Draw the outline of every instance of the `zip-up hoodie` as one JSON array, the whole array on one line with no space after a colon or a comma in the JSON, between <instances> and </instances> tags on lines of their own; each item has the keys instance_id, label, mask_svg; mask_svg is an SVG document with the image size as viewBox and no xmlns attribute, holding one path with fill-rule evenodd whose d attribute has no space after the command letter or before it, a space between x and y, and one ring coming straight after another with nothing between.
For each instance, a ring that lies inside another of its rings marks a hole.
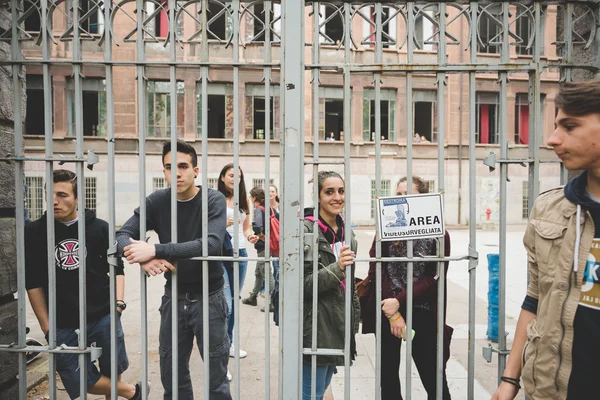
<instances>
[{"instance_id":1,"label":"zip-up hoodie","mask_svg":"<svg viewBox=\"0 0 600 400\"><path fill-rule=\"evenodd\" d=\"M589 385L597 378L597 364L600 357L600 350L597 345L600 341L600 309L590 307L580 303L577 309L573 325L574 334L572 352L572 370L569 382L567 399L585 398L589 391ZM586 190L588 175L587 171L572 180L565 186L564 193L568 200L577 205L577 218L579 222L582 208L590 213L594 222L596 239L600 239L600 203L591 197ZM582 298L589 296L595 297L600 285L600 280L597 276L596 269L599 262L588 257L588 261L584 275L584 286L590 287L589 291L585 291L582 286ZM578 251L582 233L578 231L576 237L574 260L579 258ZM577 271L577 262L574 262L574 270Z\"/></svg>"},{"instance_id":2,"label":"zip-up hoodie","mask_svg":"<svg viewBox=\"0 0 600 400\"><path fill-rule=\"evenodd\" d=\"M75 328L79 326L79 269L80 265L78 251L80 243L78 239L78 221L69 226L55 220L55 238L54 261L56 276L57 328ZM109 275L109 266L107 261L108 239L108 226L107 222L97 218L95 212L91 210L85 210L86 262L87 322L95 322L110 312L109 291L110 286ZM47 225L46 213L39 220L26 224L25 239L26 285L27 289L43 288L47 298L48 294ZM124 275L122 262L119 257L119 265L116 269L116 275Z\"/></svg>"}]
</instances>

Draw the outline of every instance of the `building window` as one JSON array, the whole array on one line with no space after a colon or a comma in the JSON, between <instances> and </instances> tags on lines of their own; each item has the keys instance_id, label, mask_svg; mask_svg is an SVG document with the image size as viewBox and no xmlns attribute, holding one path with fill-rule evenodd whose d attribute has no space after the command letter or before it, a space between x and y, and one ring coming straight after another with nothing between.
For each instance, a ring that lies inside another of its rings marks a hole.
<instances>
[{"instance_id":1,"label":"building window","mask_svg":"<svg viewBox=\"0 0 600 400\"><path fill-rule=\"evenodd\" d=\"M334 45L341 45L344 41L344 22L343 5L341 6L332 4L320 5L319 22L320 33L319 41L321 44Z\"/></svg>"},{"instance_id":2,"label":"building window","mask_svg":"<svg viewBox=\"0 0 600 400\"><path fill-rule=\"evenodd\" d=\"M541 25L540 29L541 33L541 37L532 42L530 47L528 48L529 45L535 35L535 25L533 22L533 16L521 6L517 5L517 18L514 24L515 28L515 35L517 36L516 53L520 55L527 55L532 56L534 53L534 47L538 42L541 46L540 51L540 55L544 56L545 38L546 5L541 7L541 18L539 22Z\"/></svg>"},{"instance_id":3,"label":"building window","mask_svg":"<svg viewBox=\"0 0 600 400\"><path fill-rule=\"evenodd\" d=\"M396 20L400 12L397 8L383 6L381 18L382 24L382 30L381 35L383 48L393 48L396 46L397 28L397 24ZM365 20L363 22L363 44L373 47L376 40L376 23L377 19L375 6L369 6L368 10L360 11L368 15L369 21Z\"/></svg>"},{"instance_id":4,"label":"building window","mask_svg":"<svg viewBox=\"0 0 600 400\"><path fill-rule=\"evenodd\" d=\"M425 142L437 143L438 132L437 117L437 105L436 92L432 91L415 91L413 94L413 130L412 135L419 134L421 143Z\"/></svg>"},{"instance_id":5,"label":"building window","mask_svg":"<svg viewBox=\"0 0 600 400\"><path fill-rule=\"evenodd\" d=\"M417 50L432 51L437 51L437 43L435 43L438 39L438 35L433 34L435 33L434 24L435 18L433 9L425 11L420 7L416 14L415 19L414 38Z\"/></svg>"},{"instance_id":6,"label":"building window","mask_svg":"<svg viewBox=\"0 0 600 400\"><path fill-rule=\"evenodd\" d=\"M335 87L319 86L319 115L318 136L319 140L336 141L344 141L344 93L343 88Z\"/></svg>"},{"instance_id":7,"label":"building window","mask_svg":"<svg viewBox=\"0 0 600 400\"><path fill-rule=\"evenodd\" d=\"M266 108L265 87L262 85L253 85L247 84L245 90L245 111L246 115L245 122L245 134L247 138L260 139L265 139L266 131ZM280 89L279 85L270 86L269 107L269 130L271 139L280 139L280 99L279 95Z\"/></svg>"},{"instance_id":8,"label":"building window","mask_svg":"<svg viewBox=\"0 0 600 400\"><path fill-rule=\"evenodd\" d=\"M85 177L85 208L95 211L97 202L96 200L97 188L97 183L96 177Z\"/></svg>"},{"instance_id":9,"label":"building window","mask_svg":"<svg viewBox=\"0 0 600 400\"><path fill-rule=\"evenodd\" d=\"M371 218L375 219L377 212L377 197L383 197L390 196L390 192L391 182L390 180L381 180L381 189L380 196L377 196L376 184L376 180L371 180Z\"/></svg>"},{"instance_id":10,"label":"building window","mask_svg":"<svg viewBox=\"0 0 600 400\"><path fill-rule=\"evenodd\" d=\"M259 187L263 189L264 189L265 183L265 179L263 178L254 178L252 181L253 185L253 189L255 187ZM270 185L274 183L274 179L271 178L269 181L270 181ZM268 199L268 194L267 197Z\"/></svg>"},{"instance_id":11,"label":"building window","mask_svg":"<svg viewBox=\"0 0 600 400\"><path fill-rule=\"evenodd\" d=\"M159 190L164 189L168 187L167 183L166 178L162 177L153 177L152 184L152 190L153 192Z\"/></svg>"},{"instance_id":12,"label":"building window","mask_svg":"<svg viewBox=\"0 0 600 400\"><path fill-rule=\"evenodd\" d=\"M277 41L276 42L280 41L281 29L281 8L280 4L272 4L270 12L270 26L266 27L266 15L263 3L258 3L253 6L253 15L249 14L246 23L247 34L246 39L251 42L265 42L265 32L269 31L269 42Z\"/></svg>"},{"instance_id":13,"label":"building window","mask_svg":"<svg viewBox=\"0 0 600 400\"><path fill-rule=\"evenodd\" d=\"M147 101L148 123L148 137L169 137L171 134L171 85L169 81L148 81L147 86ZM177 82L177 133L178 137L183 137L185 115L184 100L184 82Z\"/></svg>"},{"instance_id":14,"label":"building window","mask_svg":"<svg viewBox=\"0 0 600 400\"><path fill-rule=\"evenodd\" d=\"M24 8L24 12L25 14L29 13L25 20L24 27L26 32L34 32L36 33L41 31L41 27L40 12L37 6L42 6L33 0L25 0L23 4Z\"/></svg>"},{"instance_id":15,"label":"building window","mask_svg":"<svg viewBox=\"0 0 600 400\"><path fill-rule=\"evenodd\" d=\"M43 177L25 177L26 191L25 193L26 197L26 202L25 206L27 215L30 220L36 220L42 217L43 213L43 192L44 188L43 183Z\"/></svg>"},{"instance_id":16,"label":"building window","mask_svg":"<svg viewBox=\"0 0 600 400\"><path fill-rule=\"evenodd\" d=\"M515 119L514 140L515 144L521 144L525 145L529 144L529 130L530 108L527 93L517 93L515 100ZM545 101L545 94L542 94L540 98L541 103L539 120L542 122L542 127L540 133L540 137L543 130L543 121Z\"/></svg>"},{"instance_id":17,"label":"building window","mask_svg":"<svg viewBox=\"0 0 600 400\"><path fill-rule=\"evenodd\" d=\"M207 110L208 123L207 138L233 138L233 85L229 84L209 84L207 92ZM197 121L197 137L201 139L203 134L202 127L202 85L198 83L196 89Z\"/></svg>"},{"instance_id":18,"label":"building window","mask_svg":"<svg viewBox=\"0 0 600 400\"><path fill-rule=\"evenodd\" d=\"M380 94L381 102L381 112L380 116L381 128L381 140L386 141L395 141L395 106L396 90L382 89ZM376 128L375 119L376 115L375 104L375 91L366 88L363 103L363 141L375 141L375 132Z\"/></svg>"},{"instance_id":19,"label":"building window","mask_svg":"<svg viewBox=\"0 0 600 400\"><path fill-rule=\"evenodd\" d=\"M502 29L501 23L502 19L502 4L492 4L482 8L479 18L478 31L479 38L478 45L478 52L482 53L493 54L500 52L500 45L498 44L502 39L501 35Z\"/></svg>"},{"instance_id":20,"label":"building window","mask_svg":"<svg viewBox=\"0 0 600 400\"><path fill-rule=\"evenodd\" d=\"M43 85L43 77L38 75L26 75L26 90L27 100L26 105L25 134L30 135L45 135L45 107ZM50 111L52 114L52 104L49 104Z\"/></svg>"},{"instance_id":21,"label":"building window","mask_svg":"<svg viewBox=\"0 0 600 400\"><path fill-rule=\"evenodd\" d=\"M498 93L481 93L477 93L476 104L477 113L476 114L476 125L477 129L476 136L476 143L483 144L498 144L499 139L498 130Z\"/></svg>"},{"instance_id":22,"label":"building window","mask_svg":"<svg viewBox=\"0 0 600 400\"><path fill-rule=\"evenodd\" d=\"M84 136L106 136L106 83L104 79L100 79L86 78L81 81L82 95L82 112L83 132ZM67 82L67 110L68 136L76 136L76 103L74 87L74 81L70 78Z\"/></svg>"},{"instance_id":23,"label":"building window","mask_svg":"<svg viewBox=\"0 0 600 400\"><path fill-rule=\"evenodd\" d=\"M79 0L79 28L83 31L89 34L100 35L104 34L104 13L103 2L95 0ZM69 12L67 20L67 24L68 28L72 28L73 24L73 5L71 0L67 0L67 5Z\"/></svg>"},{"instance_id":24,"label":"building window","mask_svg":"<svg viewBox=\"0 0 600 400\"><path fill-rule=\"evenodd\" d=\"M529 197L529 188L528 181L523 181L522 184L522 218L524 219L528 219L529 215L528 201Z\"/></svg>"}]
</instances>

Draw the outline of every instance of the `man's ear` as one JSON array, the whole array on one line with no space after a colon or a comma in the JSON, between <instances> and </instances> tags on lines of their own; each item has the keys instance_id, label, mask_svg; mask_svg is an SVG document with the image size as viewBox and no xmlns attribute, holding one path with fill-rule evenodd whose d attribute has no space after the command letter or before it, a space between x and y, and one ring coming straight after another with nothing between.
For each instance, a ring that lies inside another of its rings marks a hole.
<instances>
[{"instance_id":1,"label":"man's ear","mask_svg":"<svg viewBox=\"0 0 600 400\"><path fill-rule=\"evenodd\" d=\"M193 171L194 169L195 178L197 178L199 173L199 167L194 167Z\"/></svg>"}]
</instances>

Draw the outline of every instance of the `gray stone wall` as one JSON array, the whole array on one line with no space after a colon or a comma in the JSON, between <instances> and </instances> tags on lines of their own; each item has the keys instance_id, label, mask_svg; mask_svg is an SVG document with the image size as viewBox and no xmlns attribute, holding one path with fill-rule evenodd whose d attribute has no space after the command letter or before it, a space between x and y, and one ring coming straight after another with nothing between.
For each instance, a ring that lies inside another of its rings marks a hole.
<instances>
[{"instance_id":1,"label":"gray stone wall","mask_svg":"<svg viewBox=\"0 0 600 400\"><path fill-rule=\"evenodd\" d=\"M5 344L17 341L17 303L13 294L17 291L16 272L15 192L15 172L13 163L0 163L0 184L2 188L0 194L0 343ZM14 103L12 77L12 66L2 65L0 69L0 148L3 155L14 155ZM0 352L0 399L18 399L18 387L17 383L18 361L16 354ZM0 0L0 32L10 29L10 14L5 2ZM0 59L5 60L10 58L11 51L10 43L0 41Z\"/></svg>"}]
</instances>

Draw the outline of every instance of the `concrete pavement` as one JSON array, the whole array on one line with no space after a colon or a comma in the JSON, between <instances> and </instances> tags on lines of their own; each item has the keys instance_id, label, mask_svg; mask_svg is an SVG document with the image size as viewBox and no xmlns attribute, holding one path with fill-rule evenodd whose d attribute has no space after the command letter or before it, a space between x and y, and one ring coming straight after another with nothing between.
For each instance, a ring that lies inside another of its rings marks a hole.
<instances>
[{"instance_id":1,"label":"concrete pavement","mask_svg":"<svg viewBox=\"0 0 600 400\"><path fill-rule=\"evenodd\" d=\"M268 317L268 335L265 334L265 314L259 311L263 300L259 297L259 307L241 305L240 322L240 347L248 352L248 357L239 361L239 372L235 367L234 359L230 358L230 369L235 376L231 386L234 393L236 383L241 386L241 399L263 399L266 393L266 377L269 376L270 399L276 399L278 387L278 329L272 322L272 313ZM455 328L451 349L451 357L447 369L448 380L453 399L465 399L467 391L468 327L468 270L466 261L451 263L448 278L448 323ZM498 252L498 232L477 231L477 249L480 255L480 265L477 271L477 324L475 358L475 396L477 400L490 398L495 389L497 376L497 357L490 365L481 357L481 348L488 345L485 334L487 326L487 254ZM140 285L139 270L138 266L126 266L126 300L129 306L122 317L131 367L123 376L124 381L136 382L141 377ZM526 286L526 254L521 242L524 226L512 227L506 238L510 249L507 255L507 316L506 323L510 342ZM374 399L375 383L375 335L357 335L358 357L351 371L352 376L350 391L352 399ZM161 276L148 279L148 339L149 377L153 386L150 399L162 398L158 358L158 337L159 317L158 308L163 291L164 280ZM195 348L190 361L196 398L201 399L203 395L203 363ZM465 255L468 247L468 230L456 229L450 231L452 243L452 255ZM359 246L359 257L367 257L374 233L373 229L356 229ZM47 357L42 357L28 368L28 383L38 381L47 371ZM344 399L344 371L341 367L338 374L334 375L329 398ZM413 363L412 374L412 399L427 399ZM31 336L44 340L31 309L28 309L28 324L32 329ZM245 287L240 293L245 298L254 281L254 263L250 262ZM357 276L366 276L368 265L357 265ZM406 377L403 358L400 374L404 390ZM44 398L43 384L34 395L29 398ZM268 336L270 352L268 366L265 357ZM66 392L59 390L59 399L67 399ZM249 248L249 256L255 256L254 250ZM101 396L87 396L92 400Z\"/></svg>"}]
</instances>

